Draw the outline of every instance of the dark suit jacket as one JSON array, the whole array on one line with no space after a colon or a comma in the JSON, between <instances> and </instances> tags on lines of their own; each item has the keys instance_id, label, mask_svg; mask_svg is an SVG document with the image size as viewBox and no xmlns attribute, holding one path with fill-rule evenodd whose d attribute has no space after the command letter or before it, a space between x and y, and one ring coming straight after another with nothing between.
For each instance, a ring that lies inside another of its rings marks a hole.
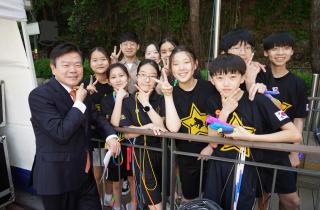
<instances>
[{"instance_id":1,"label":"dark suit jacket","mask_svg":"<svg viewBox=\"0 0 320 210\"><path fill-rule=\"evenodd\" d=\"M33 175L33 186L39 195L53 195L71 191L79 188L84 178L85 172L86 157L87 151L91 151L90 144L90 139L88 127L92 120L94 120L104 138L115 133L114 129L102 117L92 112L91 105L87 99L84 103L88 106L84 114L78 109L73 107L73 102L69 94L59 82L53 77L48 83L38 87L31 92L29 96L29 104L31 112L31 119L36 139L36 154L32 171Z\"/></svg>"}]
</instances>

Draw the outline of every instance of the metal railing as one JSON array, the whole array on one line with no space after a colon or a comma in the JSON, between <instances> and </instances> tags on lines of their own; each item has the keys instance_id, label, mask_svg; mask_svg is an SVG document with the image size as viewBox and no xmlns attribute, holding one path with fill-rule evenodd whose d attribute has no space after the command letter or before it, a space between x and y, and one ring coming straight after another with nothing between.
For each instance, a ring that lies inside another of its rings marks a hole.
<instances>
[{"instance_id":1,"label":"metal railing","mask_svg":"<svg viewBox=\"0 0 320 210\"><path fill-rule=\"evenodd\" d=\"M166 209L166 203L168 199L166 194L168 178L166 175L168 172L167 158L170 157L170 205L170 209L174 210L175 197L174 199L176 182L176 162L175 160L177 155L191 156L194 157L205 157L208 159L228 162L234 164L243 163L247 165L274 169L270 203L271 205L274 201L275 197L274 191L277 172L280 170L290 171L309 176L315 177L320 179L320 171L300 168L295 168L277 165L273 165L259 162L247 161L242 161L238 160L212 156L208 157L193 153L183 152L176 149L175 144L176 141L190 141L208 143L224 144L248 147L253 148L271 150L289 152L298 152L311 155L320 155L320 147L316 146L301 145L280 143L254 142L235 140L219 137L213 137L198 135L192 135L181 133L174 133L166 132L156 137L162 138L162 148L147 147L147 149L155 151L162 151L162 197L163 209ZM117 127L116 130L123 133L134 133L149 136L154 136L153 131L149 130L136 129L132 128L123 128ZM203 175L202 173L205 160L201 159L201 169L199 191L199 197L201 198ZM318 189L318 197L314 209L320 209L320 192ZM132 146L136 148L142 149L144 146L125 144L123 145ZM168 149L168 139L170 139L170 149ZM235 186L235 182L233 186Z\"/></svg>"}]
</instances>

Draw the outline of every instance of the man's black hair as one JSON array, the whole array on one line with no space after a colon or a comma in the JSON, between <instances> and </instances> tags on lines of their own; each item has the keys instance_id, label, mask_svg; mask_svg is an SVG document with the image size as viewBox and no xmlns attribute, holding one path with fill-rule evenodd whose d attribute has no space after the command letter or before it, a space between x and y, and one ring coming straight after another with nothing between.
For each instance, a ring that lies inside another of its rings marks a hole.
<instances>
[{"instance_id":1,"label":"man's black hair","mask_svg":"<svg viewBox=\"0 0 320 210\"><path fill-rule=\"evenodd\" d=\"M275 47L279 47L288 46L293 47L295 42L293 36L292 36L287 32L275 32L277 33L273 33L266 37L263 41L263 46L265 51L267 51Z\"/></svg>"},{"instance_id":2,"label":"man's black hair","mask_svg":"<svg viewBox=\"0 0 320 210\"><path fill-rule=\"evenodd\" d=\"M244 75L246 71L246 65L243 59L239 56L226 53L228 54L222 54L209 63L208 68L211 76L214 76L219 74L236 73L238 72L239 73L242 75Z\"/></svg>"},{"instance_id":3,"label":"man's black hair","mask_svg":"<svg viewBox=\"0 0 320 210\"><path fill-rule=\"evenodd\" d=\"M137 37L136 33L132 32L125 32L121 34L120 33L119 40L119 44L120 44L127 41L131 41L137 43L135 44L139 44L138 35Z\"/></svg>"},{"instance_id":4,"label":"man's black hair","mask_svg":"<svg viewBox=\"0 0 320 210\"><path fill-rule=\"evenodd\" d=\"M82 54L78 47L74 44L72 43L68 43L68 42L66 43L62 43L58 45L53 48L50 54L50 63L54 65L56 65L56 59L61 56L68 53L75 52L79 54L82 60Z\"/></svg>"},{"instance_id":5,"label":"man's black hair","mask_svg":"<svg viewBox=\"0 0 320 210\"><path fill-rule=\"evenodd\" d=\"M153 60L149 59L145 59L143 60L139 63L139 64L137 68L137 74L138 74L142 66L143 66L147 64L148 64L152 66L156 69L157 73L157 75L158 79L161 75L161 70L160 72L159 65Z\"/></svg>"},{"instance_id":6,"label":"man's black hair","mask_svg":"<svg viewBox=\"0 0 320 210\"><path fill-rule=\"evenodd\" d=\"M239 42L244 43L250 44L253 49L255 46L255 41L253 36L248 30L244 29L236 29L229 32L222 37L220 44L220 52L224 52L227 53L229 49L233 46L237 45Z\"/></svg>"}]
</instances>

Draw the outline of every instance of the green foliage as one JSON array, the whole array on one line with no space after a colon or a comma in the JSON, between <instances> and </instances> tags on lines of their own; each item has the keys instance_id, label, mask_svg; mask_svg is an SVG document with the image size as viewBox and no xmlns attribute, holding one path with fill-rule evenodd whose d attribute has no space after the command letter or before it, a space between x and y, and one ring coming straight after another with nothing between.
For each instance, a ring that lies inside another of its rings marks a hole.
<instances>
[{"instance_id":1,"label":"green foliage","mask_svg":"<svg viewBox=\"0 0 320 210\"><path fill-rule=\"evenodd\" d=\"M51 7L57 2L53 0L32 0L32 5L35 12L39 12L40 11L45 7Z\"/></svg>"},{"instance_id":2,"label":"green foliage","mask_svg":"<svg viewBox=\"0 0 320 210\"><path fill-rule=\"evenodd\" d=\"M69 32L73 41L77 44L86 52L95 46L103 46L107 43L106 36L106 27L104 23L104 18L105 16L103 12L104 7L101 5L104 1L94 0L79 0L74 6L72 13L68 19Z\"/></svg>"},{"instance_id":3,"label":"green foliage","mask_svg":"<svg viewBox=\"0 0 320 210\"><path fill-rule=\"evenodd\" d=\"M268 16L271 14L274 14L270 11L274 11L274 9L280 6L281 2L281 0L258 0L260 1L256 1L255 7L253 9L256 21L256 28L257 30L261 30L264 25L266 24Z\"/></svg>"},{"instance_id":4,"label":"green foliage","mask_svg":"<svg viewBox=\"0 0 320 210\"><path fill-rule=\"evenodd\" d=\"M257 1L252 11L254 14L256 22L256 30L261 30L265 27L272 27L276 30L282 30L282 26L288 26L284 30L288 30L296 37L297 41L301 40L305 40L309 38L309 33L306 29L305 20L309 19L311 7L311 0L260 0Z\"/></svg>"},{"instance_id":5,"label":"green foliage","mask_svg":"<svg viewBox=\"0 0 320 210\"><path fill-rule=\"evenodd\" d=\"M209 72L208 70L204 68L205 69L200 69L200 78L204 80L208 80L208 76Z\"/></svg>"},{"instance_id":6,"label":"green foliage","mask_svg":"<svg viewBox=\"0 0 320 210\"><path fill-rule=\"evenodd\" d=\"M138 1L134 0L130 0L126 3L119 6L119 13L127 18L129 17L131 20L129 25L133 25L139 28L143 28L149 21L149 20L156 17L160 27L167 29L171 32L178 32L188 20L189 14L189 10L188 5L186 1L176 0L162 0L158 1L150 0L140 0ZM140 16L137 16L137 11ZM144 11L141 14L140 11Z\"/></svg>"},{"instance_id":7,"label":"green foliage","mask_svg":"<svg viewBox=\"0 0 320 210\"><path fill-rule=\"evenodd\" d=\"M312 82L312 74L309 72L303 71L298 69L294 69L290 71L293 73L294 73L294 74L305 82L307 87L307 92L309 96L311 94Z\"/></svg>"},{"instance_id":8,"label":"green foliage","mask_svg":"<svg viewBox=\"0 0 320 210\"><path fill-rule=\"evenodd\" d=\"M35 71L37 79L38 78L43 78L47 79L51 78L52 75L50 65L50 60L46 58L44 59L38 59L34 61Z\"/></svg>"},{"instance_id":9,"label":"green foliage","mask_svg":"<svg viewBox=\"0 0 320 210\"><path fill-rule=\"evenodd\" d=\"M68 19L69 32L71 40L79 45L86 52L94 46L102 46L108 49L112 49L118 34L125 31L135 31L140 39L145 42L152 41L159 41L160 36L163 34L171 34L178 37L184 27L188 23L189 11L188 1L174 0L138 0L140 1L132 0L121 1L113 0L109 2L98 0L77 0L72 9L72 13Z\"/></svg>"},{"instance_id":10,"label":"green foliage","mask_svg":"<svg viewBox=\"0 0 320 210\"><path fill-rule=\"evenodd\" d=\"M310 36L309 31L303 30L305 29L297 28L290 28L288 31L294 36L296 41L304 40L308 40Z\"/></svg>"},{"instance_id":11,"label":"green foliage","mask_svg":"<svg viewBox=\"0 0 320 210\"><path fill-rule=\"evenodd\" d=\"M93 74L93 72L91 71L88 59L85 59L83 66L83 72L84 70L83 75L83 79L85 80L89 79L91 74Z\"/></svg>"},{"instance_id":12,"label":"green foliage","mask_svg":"<svg viewBox=\"0 0 320 210\"><path fill-rule=\"evenodd\" d=\"M308 19L310 15L311 5L311 1L309 0L290 0L290 2L287 6L283 13L283 17L284 17L288 20L290 20L295 23L298 24L303 24L305 19Z\"/></svg>"},{"instance_id":13,"label":"green foliage","mask_svg":"<svg viewBox=\"0 0 320 210\"><path fill-rule=\"evenodd\" d=\"M171 5L173 6L168 7L169 11L168 12L170 16L169 21L169 26L171 27L171 31L176 32L178 32L182 27L188 20L189 14L189 10L183 2L184 1L178 1L177 4Z\"/></svg>"}]
</instances>

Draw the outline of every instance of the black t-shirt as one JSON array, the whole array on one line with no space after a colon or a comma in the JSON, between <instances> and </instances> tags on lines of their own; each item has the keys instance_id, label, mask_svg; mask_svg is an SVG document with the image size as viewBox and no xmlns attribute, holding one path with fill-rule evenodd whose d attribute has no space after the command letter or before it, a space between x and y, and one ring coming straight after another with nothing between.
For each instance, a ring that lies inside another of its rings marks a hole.
<instances>
[{"instance_id":1,"label":"black t-shirt","mask_svg":"<svg viewBox=\"0 0 320 210\"><path fill-rule=\"evenodd\" d=\"M103 117L109 122L111 121L111 118L113 111L115 103L115 99L113 93L105 95L103 98L102 98L100 103L101 105L101 112L100 112ZM117 133L120 141L124 140L124 136L123 133Z\"/></svg>"},{"instance_id":2,"label":"black t-shirt","mask_svg":"<svg viewBox=\"0 0 320 210\"><path fill-rule=\"evenodd\" d=\"M104 84L97 82L97 84L95 85L97 92L93 93L90 97L96 108L96 109L98 112L101 111L101 105L100 103L102 98L107 95L110 94L112 94L113 90L113 89L108 83ZM87 81L84 81L85 86L87 86L89 84L89 80L85 80ZM93 79L93 82L97 81L96 80L95 76Z\"/></svg>"},{"instance_id":3,"label":"black t-shirt","mask_svg":"<svg viewBox=\"0 0 320 210\"><path fill-rule=\"evenodd\" d=\"M294 118L305 118L307 115L307 109L308 104L307 97L307 89L305 83L299 78L290 72L283 76L279 78L274 78L270 66L266 67L266 72L260 72L257 77L256 81L266 84L268 90L278 91L280 94L273 96L279 100L282 105L282 109L290 118L293 121ZM269 150L264 150L264 162L274 164L288 164L288 152L275 151Z\"/></svg>"},{"instance_id":4,"label":"black t-shirt","mask_svg":"<svg viewBox=\"0 0 320 210\"><path fill-rule=\"evenodd\" d=\"M100 114L101 109L101 105L100 102L103 97L108 94L112 93L113 89L112 88L109 84L103 84L99 82L97 82L96 86L95 84L96 90L99 92L96 92L91 95L90 96L88 92L88 96L91 102L92 106L94 106L96 111ZM101 136L95 126L96 125L91 125L90 128L90 133L93 138L101 138ZM85 87L89 84L90 80L85 80L84 83ZM94 147L98 148L99 146L95 141L94 143ZM93 79L93 82L97 81L96 80L95 76Z\"/></svg>"},{"instance_id":5,"label":"black t-shirt","mask_svg":"<svg viewBox=\"0 0 320 210\"><path fill-rule=\"evenodd\" d=\"M246 129L248 132L256 134L266 134L275 132L279 130L282 126L290 121L289 117L282 111L277 108L266 96L259 94L256 95L253 101L249 100L247 91L239 101L238 106L229 116L226 122L233 125L238 125ZM213 154L216 156L236 159L239 151L240 151L240 146L230 145L218 145ZM211 97L208 101L208 114L215 117L219 117L218 115L222 108L221 98ZM250 160L261 161L263 157L261 150L257 149L253 149L246 147L246 159Z\"/></svg>"},{"instance_id":6,"label":"black t-shirt","mask_svg":"<svg viewBox=\"0 0 320 210\"><path fill-rule=\"evenodd\" d=\"M218 93L215 88L210 82L203 80L197 80L197 83L193 90L189 91L185 91L178 86L175 86L173 90L173 97L175 106L178 114L181 121L181 126L179 132L197 135L207 135L208 130L206 122L206 118L207 114L206 112L207 100L210 96L217 95ZM177 140L176 144L179 150L189 152L200 153L201 151L208 144L197 142L193 142L181 140Z\"/></svg>"},{"instance_id":7,"label":"black t-shirt","mask_svg":"<svg viewBox=\"0 0 320 210\"><path fill-rule=\"evenodd\" d=\"M122 114L120 122L120 126L130 126L132 125L138 127L151 123L152 123L147 113L143 111L143 107L136 97L136 94L133 94L123 100L122 109ZM153 92L150 96L149 101L154 110L162 117L164 117L165 110L164 109L164 98L158 94L154 90ZM146 145L149 146L157 147L161 147L161 142L159 137L149 136L145 136L145 138L142 134L141 136L137 137L135 143L138 145L144 145L144 140L146 140ZM137 106L138 110L135 110Z\"/></svg>"},{"instance_id":8,"label":"black t-shirt","mask_svg":"<svg viewBox=\"0 0 320 210\"><path fill-rule=\"evenodd\" d=\"M279 94L274 96L276 98L281 101L282 105L282 109L292 120L295 118L305 118L307 115L307 106L308 102L307 97L307 88L305 82L293 74L294 73L289 72L285 75L279 78L274 78L270 67L268 67L266 72L260 72L257 77L257 82L261 82L265 84L268 90L279 91Z\"/></svg>"},{"instance_id":9,"label":"black t-shirt","mask_svg":"<svg viewBox=\"0 0 320 210\"><path fill-rule=\"evenodd\" d=\"M110 123L112 113L114 108L115 102L115 100L113 94L111 93L112 94L108 94L104 96L101 100L100 105L101 103L101 115L104 116Z\"/></svg>"}]
</instances>

